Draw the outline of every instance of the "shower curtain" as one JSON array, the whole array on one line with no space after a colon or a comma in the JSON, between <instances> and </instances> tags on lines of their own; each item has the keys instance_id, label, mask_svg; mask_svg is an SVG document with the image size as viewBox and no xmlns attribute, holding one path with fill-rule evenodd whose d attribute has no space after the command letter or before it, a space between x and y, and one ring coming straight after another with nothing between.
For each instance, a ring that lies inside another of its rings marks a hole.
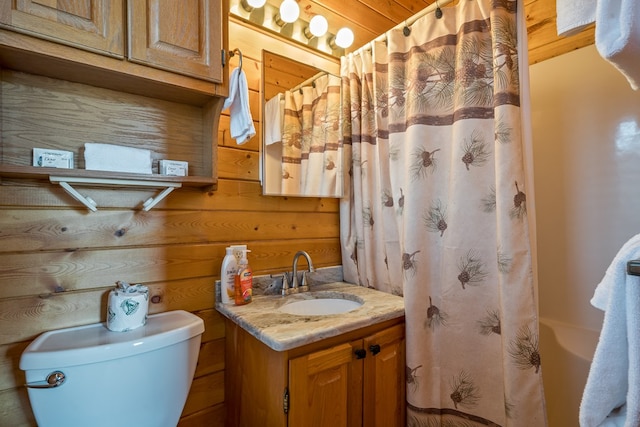
<instances>
[{"instance_id":1,"label":"shower curtain","mask_svg":"<svg viewBox=\"0 0 640 427\"><path fill-rule=\"evenodd\" d=\"M526 171L522 102L527 82L521 82L519 68L526 68L526 31L516 16L523 3L505 0L460 0L454 8L446 8L441 19L429 13L407 28L388 32L386 40L341 58L341 73L343 88L343 137L346 163L351 164L341 205L341 237L345 280L404 296L406 311L406 385L408 426L546 426L538 340L538 330L527 203L530 177Z\"/></svg>"},{"instance_id":2,"label":"shower curtain","mask_svg":"<svg viewBox=\"0 0 640 427\"><path fill-rule=\"evenodd\" d=\"M312 196L342 196L343 189L342 164L342 148L340 130L340 77L326 74L316 78L313 82L298 89L286 91L284 95L284 124L282 132L282 194Z\"/></svg>"}]
</instances>

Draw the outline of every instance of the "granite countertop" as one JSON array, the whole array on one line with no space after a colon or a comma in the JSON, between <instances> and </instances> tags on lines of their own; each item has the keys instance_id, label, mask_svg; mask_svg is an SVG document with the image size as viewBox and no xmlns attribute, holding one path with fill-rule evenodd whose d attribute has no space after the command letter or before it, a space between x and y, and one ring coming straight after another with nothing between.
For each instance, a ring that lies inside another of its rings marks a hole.
<instances>
[{"instance_id":1,"label":"granite countertop","mask_svg":"<svg viewBox=\"0 0 640 427\"><path fill-rule=\"evenodd\" d=\"M344 282L331 283L312 286L310 292L299 293L286 296L274 295L254 295L251 303L241 306L217 303L216 308L219 312L275 351L284 351L385 321L404 316L404 301L402 297ZM289 302L314 298L340 298L363 302L362 306L346 313L330 315L297 315L284 313L278 309Z\"/></svg>"}]
</instances>

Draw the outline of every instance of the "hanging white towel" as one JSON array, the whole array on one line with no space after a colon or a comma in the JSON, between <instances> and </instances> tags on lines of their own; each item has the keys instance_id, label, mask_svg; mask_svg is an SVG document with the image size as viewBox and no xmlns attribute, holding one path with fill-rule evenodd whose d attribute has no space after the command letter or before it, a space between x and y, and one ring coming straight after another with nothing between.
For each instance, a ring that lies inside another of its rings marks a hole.
<instances>
[{"instance_id":1,"label":"hanging white towel","mask_svg":"<svg viewBox=\"0 0 640 427\"><path fill-rule=\"evenodd\" d=\"M640 86L640 2L636 0L597 0L595 42L598 51L602 57L614 65L627 79L633 90L637 90Z\"/></svg>"},{"instance_id":2,"label":"hanging white towel","mask_svg":"<svg viewBox=\"0 0 640 427\"><path fill-rule=\"evenodd\" d=\"M264 139L266 145L270 145L276 142L280 142L282 139L282 126L284 110L284 100L282 92L277 94L265 103L264 115L265 131Z\"/></svg>"},{"instance_id":3,"label":"hanging white towel","mask_svg":"<svg viewBox=\"0 0 640 427\"><path fill-rule=\"evenodd\" d=\"M238 145L244 144L256 134L249 106L248 95L248 87L245 74L240 67L233 70L230 79L230 93L223 106L223 110L230 109L230 129L231 137L235 139Z\"/></svg>"},{"instance_id":4,"label":"hanging white towel","mask_svg":"<svg viewBox=\"0 0 640 427\"><path fill-rule=\"evenodd\" d=\"M596 8L597 0L556 0L556 17L557 34L560 36L571 36L581 31L587 26L595 22L596 18Z\"/></svg>"},{"instance_id":5,"label":"hanging white towel","mask_svg":"<svg viewBox=\"0 0 640 427\"><path fill-rule=\"evenodd\" d=\"M581 403L579 418L581 427L640 427L640 277L628 275L626 271L626 265L629 260L640 258L640 233L629 240L620 250L607 270L603 279L597 287L591 302L593 306L605 311L603 326L591 366Z\"/></svg>"}]
</instances>

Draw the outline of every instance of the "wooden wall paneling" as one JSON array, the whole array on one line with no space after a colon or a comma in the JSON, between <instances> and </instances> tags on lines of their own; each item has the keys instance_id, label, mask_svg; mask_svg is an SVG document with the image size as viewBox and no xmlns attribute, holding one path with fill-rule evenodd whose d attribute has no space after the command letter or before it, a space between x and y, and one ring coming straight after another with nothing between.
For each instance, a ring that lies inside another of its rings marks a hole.
<instances>
[{"instance_id":1,"label":"wooden wall paneling","mask_svg":"<svg viewBox=\"0 0 640 427\"><path fill-rule=\"evenodd\" d=\"M238 179L256 181L260 180L259 169L260 155L256 152L227 147L219 146L218 149L219 164L218 169L218 174L219 178Z\"/></svg>"},{"instance_id":2,"label":"wooden wall paneling","mask_svg":"<svg viewBox=\"0 0 640 427\"><path fill-rule=\"evenodd\" d=\"M208 407L198 412L185 416L181 418L177 427L221 427L225 426L225 410L224 403L223 403Z\"/></svg>"},{"instance_id":3,"label":"wooden wall paneling","mask_svg":"<svg viewBox=\"0 0 640 427\"><path fill-rule=\"evenodd\" d=\"M7 218L0 237L0 252L47 251L42 253L42 260L62 259L73 260L72 252L109 248L120 249L162 245L166 247L173 244L204 244L231 241L240 233L247 236L252 236L251 240L278 240L284 232L291 239L302 237L307 238L339 237L336 220L334 212L326 213L312 213L313 223L303 220L298 212L257 212L193 211L153 211L136 213L124 211L99 211L88 215L76 210L61 210L53 220L43 220L36 210L3 210ZM14 260L13 275L20 275L18 266L25 265L18 259ZM63 255L53 255L53 251L63 251ZM140 262L145 259L146 254L140 253ZM4 274L0 268L0 278ZM24 254L15 254L18 258Z\"/></svg>"},{"instance_id":4,"label":"wooden wall paneling","mask_svg":"<svg viewBox=\"0 0 640 427\"><path fill-rule=\"evenodd\" d=\"M29 342L21 342L17 343L13 343L0 345L0 390L4 390L21 386L24 382L24 376L18 367L21 354L27 346Z\"/></svg>"},{"instance_id":5,"label":"wooden wall paneling","mask_svg":"<svg viewBox=\"0 0 640 427\"><path fill-rule=\"evenodd\" d=\"M228 179L220 179L216 192L207 193L197 189L183 188L175 191L155 207L151 212L163 210L203 210L274 211L318 212L339 212L339 199L262 196L259 182ZM4 206L10 208L16 206L31 208L63 209L70 206L77 208L80 218L92 216L84 206L74 200L60 186L39 184L25 185L19 182L9 184L9 180L4 180L5 185L0 185L0 208ZM115 198L113 190L97 189L82 190L99 203L101 210L132 207L156 193L155 192L131 190L118 192ZM141 211L127 212L131 215L143 215Z\"/></svg>"},{"instance_id":6,"label":"wooden wall paneling","mask_svg":"<svg viewBox=\"0 0 640 427\"><path fill-rule=\"evenodd\" d=\"M185 416L196 413L214 405L221 404L224 400L224 372L220 371L212 374L194 378L182 415Z\"/></svg>"},{"instance_id":7,"label":"wooden wall paneling","mask_svg":"<svg viewBox=\"0 0 640 427\"><path fill-rule=\"evenodd\" d=\"M11 286L0 286L0 307L7 305L7 312L20 311L18 307L11 308L10 298L34 296L45 301L71 292L112 287L119 279L132 283L150 284L191 279L194 287L212 287L213 280L207 283L208 278L218 278L226 242L207 245L177 245L155 248L136 248L83 250L72 252L56 252L3 254L3 261L13 267L3 267L0 276L3 283L11 283ZM289 268L295 252L304 248L310 254L316 267L338 265L340 260L339 237L322 237L317 238L266 240L244 240L251 249L250 263L255 271L270 271ZM28 303L30 310L47 310L44 301ZM30 316L38 316L38 311L27 313L26 322ZM259 225L255 225L253 232L259 235ZM72 306L68 308L73 311L81 308ZM0 323L6 320L0 316ZM283 234L288 230L282 229ZM7 315L7 320L12 321Z\"/></svg>"},{"instance_id":8,"label":"wooden wall paneling","mask_svg":"<svg viewBox=\"0 0 640 427\"><path fill-rule=\"evenodd\" d=\"M227 110L220 117L218 132L218 147L237 148L244 150L252 151L256 152L260 151L260 147L262 139L262 128L261 128L258 116L253 117L256 135L240 145L238 145L236 139L232 138L230 127L230 117ZM259 107L259 94L252 92L249 93L250 104Z\"/></svg>"},{"instance_id":9,"label":"wooden wall paneling","mask_svg":"<svg viewBox=\"0 0 640 427\"><path fill-rule=\"evenodd\" d=\"M2 421L2 426L21 427L36 427L35 419L32 413L27 393L24 387L0 390L0 421Z\"/></svg>"},{"instance_id":10,"label":"wooden wall paneling","mask_svg":"<svg viewBox=\"0 0 640 427\"><path fill-rule=\"evenodd\" d=\"M212 341L203 342L200 348L200 351L198 363L194 377L198 377L224 370L225 364L225 359L224 355L225 345L224 338L220 338L220 339Z\"/></svg>"},{"instance_id":11,"label":"wooden wall paneling","mask_svg":"<svg viewBox=\"0 0 640 427\"><path fill-rule=\"evenodd\" d=\"M218 191L212 196L227 209L244 210L250 210L289 211L293 211L301 213L306 212L330 212L339 213L339 199L333 198L287 197L261 196L262 187L257 183L242 181L234 181L222 179Z\"/></svg>"}]
</instances>

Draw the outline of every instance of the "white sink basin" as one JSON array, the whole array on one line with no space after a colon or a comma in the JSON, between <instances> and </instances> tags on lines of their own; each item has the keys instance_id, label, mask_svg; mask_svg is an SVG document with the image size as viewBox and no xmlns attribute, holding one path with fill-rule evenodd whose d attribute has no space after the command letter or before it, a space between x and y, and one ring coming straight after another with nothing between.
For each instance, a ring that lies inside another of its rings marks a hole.
<instances>
[{"instance_id":1,"label":"white sink basin","mask_svg":"<svg viewBox=\"0 0 640 427\"><path fill-rule=\"evenodd\" d=\"M300 300L288 303L280 307L279 311L286 313L296 315L328 315L345 313L356 309L362 306L362 302L355 301L341 298L319 298L315 299Z\"/></svg>"}]
</instances>

